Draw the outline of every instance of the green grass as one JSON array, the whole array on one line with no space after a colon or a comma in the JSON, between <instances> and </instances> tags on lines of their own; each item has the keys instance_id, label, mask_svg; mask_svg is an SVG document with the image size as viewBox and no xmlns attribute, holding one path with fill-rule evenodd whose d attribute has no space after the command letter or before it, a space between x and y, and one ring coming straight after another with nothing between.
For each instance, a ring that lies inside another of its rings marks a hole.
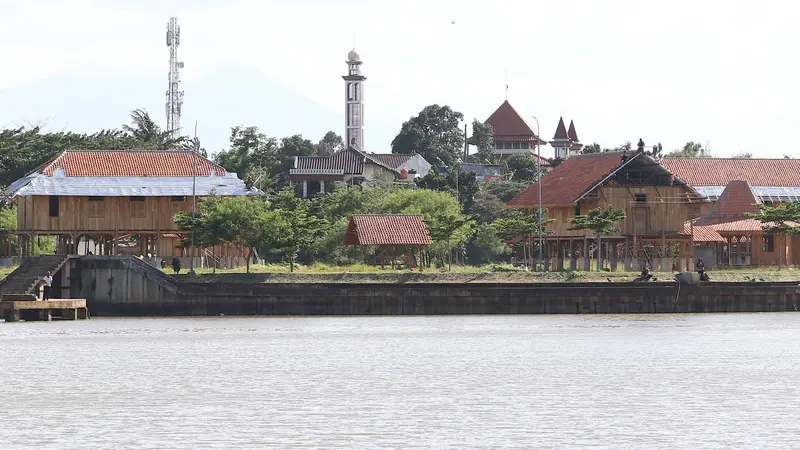
<instances>
[{"instance_id":1,"label":"green grass","mask_svg":"<svg viewBox=\"0 0 800 450\"><path fill-rule=\"evenodd\" d=\"M247 274L244 267L230 270L218 270L212 275L212 269L195 269L199 276L190 280L198 282L289 283L334 283L338 282L359 283L385 282L390 283L423 282L467 283L486 282L514 282L529 283L544 282L548 283L559 282L575 283L584 282L631 282L638 276L639 272L586 272L582 271L537 273L524 271L509 265L465 266L453 266L452 271L446 269L396 270L363 264L342 266L334 266L326 264L316 264L311 266L295 265L295 273L289 273L289 264L251 265L251 273ZM730 269L709 271L712 281L746 282L761 281L800 281L800 269L792 267ZM660 281L673 280L674 272L655 272L654 276ZM178 279L189 281L185 269ZM171 273L171 269L164 272Z\"/></svg>"},{"instance_id":2,"label":"green grass","mask_svg":"<svg viewBox=\"0 0 800 450\"><path fill-rule=\"evenodd\" d=\"M8 275L9 274L15 270L18 266L13 266L9 267L0 267L0 280L5 279Z\"/></svg>"}]
</instances>

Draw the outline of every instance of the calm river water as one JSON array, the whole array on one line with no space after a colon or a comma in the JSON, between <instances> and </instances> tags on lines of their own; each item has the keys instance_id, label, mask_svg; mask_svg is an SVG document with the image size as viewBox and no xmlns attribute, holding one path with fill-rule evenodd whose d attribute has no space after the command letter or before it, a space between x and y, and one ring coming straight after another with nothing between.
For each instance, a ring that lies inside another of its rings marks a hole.
<instances>
[{"instance_id":1,"label":"calm river water","mask_svg":"<svg viewBox=\"0 0 800 450\"><path fill-rule=\"evenodd\" d=\"M611 448L615 449L796 448L800 445L800 313L770 314L614 316L469 316L441 317L96 319L74 322L0 324L0 449L60 449L349 448Z\"/></svg>"}]
</instances>

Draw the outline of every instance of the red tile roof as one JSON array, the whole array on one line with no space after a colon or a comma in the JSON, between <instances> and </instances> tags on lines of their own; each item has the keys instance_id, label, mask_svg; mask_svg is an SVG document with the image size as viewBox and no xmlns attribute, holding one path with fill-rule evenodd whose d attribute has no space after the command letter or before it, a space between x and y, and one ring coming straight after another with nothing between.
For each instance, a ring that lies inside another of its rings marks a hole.
<instances>
[{"instance_id":1,"label":"red tile roof","mask_svg":"<svg viewBox=\"0 0 800 450\"><path fill-rule=\"evenodd\" d=\"M693 242L726 242L726 240L715 230L713 226L697 226L699 225L692 226L690 222L686 222L684 228L684 234L693 235Z\"/></svg>"},{"instance_id":2,"label":"red tile roof","mask_svg":"<svg viewBox=\"0 0 800 450\"><path fill-rule=\"evenodd\" d=\"M681 179L693 186L724 186L735 179L749 182L751 186L800 186L800 159L748 159L726 158L663 158L662 165Z\"/></svg>"},{"instance_id":3,"label":"red tile roof","mask_svg":"<svg viewBox=\"0 0 800 450\"><path fill-rule=\"evenodd\" d=\"M485 121L492 126L495 141L509 142L522 141L535 141L537 137L534 132L523 117L510 104L507 100Z\"/></svg>"},{"instance_id":4,"label":"red tile roof","mask_svg":"<svg viewBox=\"0 0 800 450\"><path fill-rule=\"evenodd\" d=\"M209 176L212 170L218 175L226 175L225 169L200 155L190 151L150 151L138 150L118 151L66 151L39 167L34 171L52 176L56 169L63 169L67 177L191 177L194 173L198 176Z\"/></svg>"},{"instance_id":5,"label":"red tile roof","mask_svg":"<svg viewBox=\"0 0 800 450\"><path fill-rule=\"evenodd\" d=\"M747 213L755 214L759 210L753 205L762 203L747 181L736 180L729 182L717 201L709 212L696 220L695 224L700 225L712 225L727 222L739 221L747 218Z\"/></svg>"},{"instance_id":6,"label":"red tile roof","mask_svg":"<svg viewBox=\"0 0 800 450\"><path fill-rule=\"evenodd\" d=\"M555 140L568 140L569 138L566 127L563 120L563 117L560 117L555 134L553 138Z\"/></svg>"},{"instance_id":7,"label":"red tile roof","mask_svg":"<svg viewBox=\"0 0 800 450\"><path fill-rule=\"evenodd\" d=\"M577 199L601 180L621 166L621 152L608 152L580 155L569 158L560 164L541 179L542 187L542 202L543 206L568 205L574 203ZM534 183L511 200L507 206L513 208L528 208L538 206L538 183ZM630 158L637 156L642 157L641 155L634 155Z\"/></svg>"},{"instance_id":8,"label":"red tile roof","mask_svg":"<svg viewBox=\"0 0 800 450\"><path fill-rule=\"evenodd\" d=\"M432 241L424 221L421 215L352 215L343 242L348 245L430 245Z\"/></svg>"},{"instance_id":9,"label":"red tile roof","mask_svg":"<svg viewBox=\"0 0 800 450\"><path fill-rule=\"evenodd\" d=\"M571 119L567 135L572 142L580 142L577 136L576 130L574 124L574 123Z\"/></svg>"}]
</instances>

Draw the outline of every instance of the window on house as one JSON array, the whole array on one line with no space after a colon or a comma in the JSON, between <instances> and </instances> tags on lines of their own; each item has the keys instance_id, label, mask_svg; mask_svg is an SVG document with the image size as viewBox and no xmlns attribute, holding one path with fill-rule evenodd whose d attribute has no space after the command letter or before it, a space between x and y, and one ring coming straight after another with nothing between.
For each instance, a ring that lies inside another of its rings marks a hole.
<instances>
[{"instance_id":1,"label":"window on house","mask_svg":"<svg viewBox=\"0 0 800 450\"><path fill-rule=\"evenodd\" d=\"M49 217L58 217L60 208L60 196L49 196Z\"/></svg>"},{"instance_id":2,"label":"window on house","mask_svg":"<svg viewBox=\"0 0 800 450\"><path fill-rule=\"evenodd\" d=\"M576 202L575 206L575 210L574 212L575 216L579 216L581 212L580 207L580 203L578 202Z\"/></svg>"},{"instance_id":3,"label":"window on house","mask_svg":"<svg viewBox=\"0 0 800 450\"><path fill-rule=\"evenodd\" d=\"M529 149L530 147L530 143L526 142L524 142L520 144L520 148L523 149Z\"/></svg>"},{"instance_id":4,"label":"window on house","mask_svg":"<svg viewBox=\"0 0 800 450\"><path fill-rule=\"evenodd\" d=\"M521 144L518 142L514 143L513 144L513 149L521 149Z\"/></svg>"},{"instance_id":5,"label":"window on house","mask_svg":"<svg viewBox=\"0 0 800 450\"><path fill-rule=\"evenodd\" d=\"M172 196L171 199L172 202L182 202L186 201L186 197L184 196Z\"/></svg>"},{"instance_id":6,"label":"window on house","mask_svg":"<svg viewBox=\"0 0 800 450\"><path fill-rule=\"evenodd\" d=\"M105 214L105 204L104 197L100 196L89 196L88 199L88 218L103 218Z\"/></svg>"},{"instance_id":7,"label":"window on house","mask_svg":"<svg viewBox=\"0 0 800 450\"><path fill-rule=\"evenodd\" d=\"M131 218L146 218L146 207L145 197L141 196L129 196L130 204L130 212Z\"/></svg>"},{"instance_id":8,"label":"window on house","mask_svg":"<svg viewBox=\"0 0 800 450\"><path fill-rule=\"evenodd\" d=\"M496 142L495 145L495 149L503 149L503 143L499 142Z\"/></svg>"},{"instance_id":9,"label":"window on house","mask_svg":"<svg viewBox=\"0 0 800 450\"><path fill-rule=\"evenodd\" d=\"M634 196L635 201L640 202L645 202L647 201L647 197L646 194L642 193L635 193Z\"/></svg>"},{"instance_id":10,"label":"window on house","mask_svg":"<svg viewBox=\"0 0 800 450\"><path fill-rule=\"evenodd\" d=\"M762 251L766 253L770 253L774 252L774 235L770 234L765 234L762 239Z\"/></svg>"}]
</instances>

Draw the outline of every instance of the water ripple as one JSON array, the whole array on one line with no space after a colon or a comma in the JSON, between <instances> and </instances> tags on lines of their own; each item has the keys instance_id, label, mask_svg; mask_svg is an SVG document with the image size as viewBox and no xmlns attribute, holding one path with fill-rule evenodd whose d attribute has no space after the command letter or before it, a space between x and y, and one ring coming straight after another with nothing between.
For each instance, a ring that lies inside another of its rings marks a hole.
<instances>
[{"instance_id":1,"label":"water ripple","mask_svg":"<svg viewBox=\"0 0 800 450\"><path fill-rule=\"evenodd\" d=\"M0 378L4 386L0 407L2 449L74 449L380 448L526 448L670 449L793 448L800 437L797 409L800 399L796 371L800 364L800 314L770 314L615 316L485 316L393 317L101 319L73 322L0 324Z\"/></svg>"}]
</instances>

